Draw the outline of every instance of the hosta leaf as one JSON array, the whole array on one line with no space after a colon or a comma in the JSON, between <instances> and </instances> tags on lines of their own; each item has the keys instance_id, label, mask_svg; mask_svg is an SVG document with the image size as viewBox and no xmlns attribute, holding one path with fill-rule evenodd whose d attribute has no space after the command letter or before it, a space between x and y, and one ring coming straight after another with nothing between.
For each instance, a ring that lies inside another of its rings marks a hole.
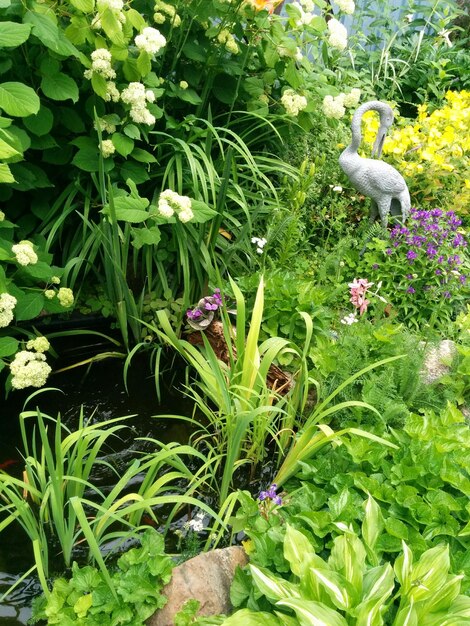
<instances>
[{"instance_id":1,"label":"hosta leaf","mask_svg":"<svg viewBox=\"0 0 470 626\"><path fill-rule=\"evenodd\" d=\"M327 569L311 568L311 572L323 587L333 603L339 610L347 610L351 605L352 595L353 591L350 583L340 574Z\"/></svg>"},{"instance_id":2,"label":"hosta leaf","mask_svg":"<svg viewBox=\"0 0 470 626\"><path fill-rule=\"evenodd\" d=\"M8 21L4 21L0 23L0 48L6 47L10 48L14 48L24 43L29 37L31 30L31 26L28 24L24 24Z\"/></svg>"},{"instance_id":3,"label":"hosta leaf","mask_svg":"<svg viewBox=\"0 0 470 626\"><path fill-rule=\"evenodd\" d=\"M431 597L444 585L447 580L450 566L449 551L449 546L447 545L439 545L426 551L419 560L413 567L411 572L412 586L408 593L415 601L427 599Z\"/></svg>"},{"instance_id":4,"label":"hosta leaf","mask_svg":"<svg viewBox=\"0 0 470 626\"><path fill-rule=\"evenodd\" d=\"M272 614L263 612L254 612L247 608L238 611L230 617L226 619L222 622L221 626L284 626L284 622L281 621Z\"/></svg>"},{"instance_id":5,"label":"hosta leaf","mask_svg":"<svg viewBox=\"0 0 470 626\"><path fill-rule=\"evenodd\" d=\"M301 626L348 626L347 621L337 612L321 603L302 599L291 599L287 600L281 600L277 602L277 606L285 606L294 610Z\"/></svg>"},{"instance_id":6,"label":"hosta leaf","mask_svg":"<svg viewBox=\"0 0 470 626\"><path fill-rule=\"evenodd\" d=\"M369 493L368 499L365 504L365 514L362 526L362 536L369 550L373 552L377 540L383 529L384 525L382 514L379 506ZM377 565L379 560L377 560L373 565Z\"/></svg>"},{"instance_id":7,"label":"hosta leaf","mask_svg":"<svg viewBox=\"0 0 470 626\"><path fill-rule=\"evenodd\" d=\"M9 115L16 117L24 117L38 113L40 106L40 100L34 90L30 87L17 82L5 82L0 85L0 109L4 110Z\"/></svg>"},{"instance_id":8,"label":"hosta leaf","mask_svg":"<svg viewBox=\"0 0 470 626\"><path fill-rule=\"evenodd\" d=\"M305 571L315 553L311 544L307 537L305 535L288 524L284 541L284 555L287 561L289 562L291 570L296 576L301 577Z\"/></svg>"},{"instance_id":9,"label":"hosta leaf","mask_svg":"<svg viewBox=\"0 0 470 626\"><path fill-rule=\"evenodd\" d=\"M261 568L250 564L250 568L253 578L254 583L261 593L269 599L273 601L289 598L299 598L300 594L297 586L279 577L277 577L265 568Z\"/></svg>"}]
</instances>

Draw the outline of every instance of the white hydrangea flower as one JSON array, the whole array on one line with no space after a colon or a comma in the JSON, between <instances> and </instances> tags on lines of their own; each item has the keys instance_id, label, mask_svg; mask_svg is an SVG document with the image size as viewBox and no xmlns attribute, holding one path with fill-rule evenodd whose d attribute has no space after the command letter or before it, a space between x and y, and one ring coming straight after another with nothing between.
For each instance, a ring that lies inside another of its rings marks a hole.
<instances>
[{"instance_id":1,"label":"white hydrangea flower","mask_svg":"<svg viewBox=\"0 0 470 626\"><path fill-rule=\"evenodd\" d=\"M344 95L344 98L343 103L345 107L350 108L357 106L360 100L361 94L361 90L357 88L353 88L350 93Z\"/></svg>"},{"instance_id":2,"label":"white hydrangea flower","mask_svg":"<svg viewBox=\"0 0 470 626\"><path fill-rule=\"evenodd\" d=\"M60 288L58 291L57 296L60 303L65 309L72 306L74 302L74 296L72 290L69 288Z\"/></svg>"},{"instance_id":3,"label":"white hydrangea flower","mask_svg":"<svg viewBox=\"0 0 470 626\"><path fill-rule=\"evenodd\" d=\"M313 12L314 8L313 3L298 2L294 2L290 4L298 11L300 15L296 20L295 23L297 27L308 26L314 18L315 16Z\"/></svg>"},{"instance_id":4,"label":"white hydrangea flower","mask_svg":"<svg viewBox=\"0 0 470 626\"><path fill-rule=\"evenodd\" d=\"M43 336L40 336L28 341L26 345L27 350L35 350L36 352L43 353L50 349L50 344L47 338Z\"/></svg>"},{"instance_id":5,"label":"white hydrangea flower","mask_svg":"<svg viewBox=\"0 0 470 626\"><path fill-rule=\"evenodd\" d=\"M307 99L303 96L301 96L291 89L286 89L283 94L281 98L281 102L285 109L288 114L293 116L297 116L300 111L306 108L308 103Z\"/></svg>"},{"instance_id":6,"label":"white hydrangea flower","mask_svg":"<svg viewBox=\"0 0 470 626\"><path fill-rule=\"evenodd\" d=\"M187 89L189 85L188 85L187 81L183 80L181 82L180 80L179 87L184 90L186 90Z\"/></svg>"},{"instance_id":7,"label":"white hydrangea flower","mask_svg":"<svg viewBox=\"0 0 470 626\"><path fill-rule=\"evenodd\" d=\"M113 81L109 81L106 85L106 93L104 97L104 100L110 102L108 101L118 102L120 99L120 93L116 86L115 82Z\"/></svg>"},{"instance_id":8,"label":"white hydrangea flower","mask_svg":"<svg viewBox=\"0 0 470 626\"><path fill-rule=\"evenodd\" d=\"M9 294L5 292L0 294L0 328L6 327L10 324L13 319L13 311L17 303L17 299Z\"/></svg>"},{"instance_id":9,"label":"white hydrangea flower","mask_svg":"<svg viewBox=\"0 0 470 626\"><path fill-rule=\"evenodd\" d=\"M98 0L98 9L101 10L108 8L114 13L118 13L121 12L124 6L124 0Z\"/></svg>"},{"instance_id":10,"label":"white hydrangea flower","mask_svg":"<svg viewBox=\"0 0 470 626\"><path fill-rule=\"evenodd\" d=\"M98 120L94 122L94 127L97 131L98 129L102 132L105 132L111 134L115 132L116 128L115 124L109 123L106 119L102 118L98 118Z\"/></svg>"},{"instance_id":11,"label":"white hydrangea flower","mask_svg":"<svg viewBox=\"0 0 470 626\"><path fill-rule=\"evenodd\" d=\"M90 81L94 73L106 79L111 79L116 77L116 72L113 70L111 65L112 57L111 53L105 48L99 48L91 53L92 64L91 69L86 70L84 73L84 77Z\"/></svg>"},{"instance_id":12,"label":"white hydrangea flower","mask_svg":"<svg viewBox=\"0 0 470 626\"><path fill-rule=\"evenodd\" d=\"M48 299L53 299L56 295L56 291L53 289L48 289L44 291L44 296Z\"/></svg>"},{"instance_id":13,"label":"white hydrangea flower","mask_svg":"<svg viewBox=\"0 0 470 626\"><path fill-rule=\"evenodd\" d=\"M186 223L190 221L194 218L194 214L191 208L187 208L185 209L180 211L178 215L179 220L183 223Z\"/></svg>"},{"instance_id":14,"label":"white hydrangea flower","mask_svg":"<svg viewBox=\"0 0 470 626\"><path fill-rule=\"evenodd\" d=\"M344 94L341 94L335 98L330 95L325 96L323 100L323 111L326 117L337 119L339 119L343 117L345 113L344 100Z\"/></svg>"},{"instance_id":15,"label":"white hydrangea flower","mask_svg":"<svg viewBox=\"0 0 470 626\"><path fill-rule=\"evenodd\" d=\"M354 13L355 9L355 5L354 0L334 0L334 1L342 12L350 15Z\"/></svg>"},{"instance_id":16,"label":"white hydrangea flower","mask_svg":"<svg viewBox=\"0 0 470 626\"><path fill-rule=\"evenodd\" d=\"M147 102L152 102L156 99L153 91L147 90L142 83L132 82L127 88L122 91L121 96L121 100L131 106L130 115L134 122L150 125L154 124L156 120L155 118L146 107Z\"/></svg>"},{"instance_id":17,"label":"white hydrangea flower","mask_svg":"<svg viewBox=\"0 0 470 626\"><path fill-rule=\"evenodd\" d=\"M50 280L51 283L54 284L60 284L61 281L59 277L57 276L52 276Z\"/></svg>"},{"instance_id":18,"label":"white hydrangea flower","mask_svg":"<svg viewBox=\"0 0 470 626\"><path fill-rule=\"evenodd\" d=\"M15 255L18 263L23 266L26 266L30 264L36 264L38 260L38 256L34 251L32 242L24 240L12 246L12 251Z\"/></svg>"},{"instance_id":19,"label":"white hydrangea flower","mask_svg":"<svg viewBox=\"0 0 470 626\"><path fill-rule=\"evenodd\" d=\"M161 34L159 30L151 27L147 27L143 29L142 33L135 37L135 45L140 49L150 54L155 54L159 52L166 44L166 38Z\"/></svg>"},{"instance_id":20,"label":"white hydrangea flower","mask_svg":"<svg viewBox=\"0 0 470 626\"><path fill-rule=\"evenodd\" d=\"M18 389L23 389L30 386L35 387L42 387L45 383L51 371L51 367L45 362L46 358L44 354L37 352L33 352L24 350L16 353L14 359L10 365L10 370L12 374L12 378L11 383L13 388Z\"/></svg>"},{"instance_id":21,"label":"white hydrangea flower","mask_svg":"<svg viewBox=\"0 0 470 626\"><path fill-rule=\"evenodd\" d=\"M166 20L166 18L164 14L160 12L156 12L153 17L155 23L160 25L164 23Z\"/></svg>"},{"instance_id":22,"label":"white hydrangea flower","mask_svg":"<svg viewBox=\"0 0 470 626\"><path fill-rule=\"evenodd\" d=\"M113 154L115 153L115 147L111 139L105 139L107 140L102 140L101 145L100 147L103 158L107 158Z\"/></svg>"},{"instance_id":23,"label":"white hydrangea flower","mask_svg":"<svg viewBox=\"0 0 470 626\"><path fill-rule=\"evenodd\" d=\"M347 47L347 30L344 25L334 18L333 18L328 21L328 29L330 34L328 40L329 44L333 47L341 51Z\"/></svg>"},{"instance_id":24,"label":"white hydrangea flower","mask_svg":"<svg viewBox=\"0 0 470 626\"><path fill-rule=\"evenodd\" d=\"M5 214L4 212L0 210L0 222L4 221L5 219Z\"/></svg>"},{"instance_id":25,"label":"white hydrangea flower","mask_svg":"<svg viewBox=\"0 0 470 626\"><path fill-rule=\"evenodd\" d=\"M176 212L181 222L189 222L194 216L191 206L191 199L187 196L182 196L172 190L168 189L160 193L158 204L158 210L161 215L165 217L171 217Z\"/></svg>"}]
</instances>

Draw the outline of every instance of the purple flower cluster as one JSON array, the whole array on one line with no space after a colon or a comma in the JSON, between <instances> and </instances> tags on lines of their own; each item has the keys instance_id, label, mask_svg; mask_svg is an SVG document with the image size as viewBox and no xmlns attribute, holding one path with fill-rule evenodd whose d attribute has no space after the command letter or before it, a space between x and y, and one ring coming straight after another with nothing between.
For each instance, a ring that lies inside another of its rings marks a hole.
<instances>
[{"instance_id":1,"label":"purple flower cluster","mask_svg":"<svg viewBox=\"0 0 470 626\"><path fill-rule=\"evenodd\" d=\"M210 311L216 311L220 307L222 307L223 303L221 295L219 288L216 288L211 296L207 296L200 300L196 308L192 309L188 309L186 314L188 319L196 321L203 317L205 312Z\"/></svg>"},{"instance_id":2,"label":"purple flower cluster","mask_svg":"<svg viewBox=\"0 0 470 626\"><path fill-rule=\"evenodd\" d=\"M419 290L427 292L439 287L441 296L447 299L451 298L453 290L465 284L468 277L460 271L467 242L459 229L462 223L461 219L457 217L454 211L445 212L438 208L430 210L423 210L411 209L409 226L397 225L392 229L390 235L393 246L385 251L388 256L395 254L401 258L405 257L408 266L412 266L414 274L406 273L406 279L412 283L405 288L407 294L414 294ZM431 279L434 275L440 277L437 283Z\"/></svg>"},{"instance_id":3,"label":"purple flower cluster","mask_svg":"<svg viewBox=\"0 0 470 626\"><path fill-rule=\"evenodd\" d=\"M267 491L261 491L258 497L259 501L263 501L270 500L273 504L278 505L282 505L282 500L281 496L276 493L277 489L277 484L273 483Z\"/></svg>"}]
</instances>

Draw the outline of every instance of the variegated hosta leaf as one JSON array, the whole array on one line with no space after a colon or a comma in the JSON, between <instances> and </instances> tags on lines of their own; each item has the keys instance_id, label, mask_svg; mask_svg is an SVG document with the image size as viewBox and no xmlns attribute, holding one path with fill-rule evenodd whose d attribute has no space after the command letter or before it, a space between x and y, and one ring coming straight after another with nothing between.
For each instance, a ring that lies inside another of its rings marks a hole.
<instances>
[{"instance_id":1,"label":"variegated hosta leaf","mask_svg":"<svg viewBox=\"0 0 470 626\"><path fill-rule=\"evenodd\" d=\"M403 552L396 560L394 566L395 575L402 588L402 593L408 591L411 585L411 574L413 566L413 555L410 548L403 540L402 545Z\"/></svg>"},{"instance_id":2,"label":"variegated hosta leaf","mask_svg":"<svg viewBox=\"0 0 470 626\"><path fill-rule=\"evenodd\" d=\"M259 612L255 612L248 609L242 609L222 622L221 626L284 626L285 622L281 621L271 613Z\"/></svg>"},{"instance_id":3,"label":"variegated hosta leaf","mask_svg":"<svg viewBox=\"0 0 470 626\"><path fill-rule=\"evenodd\" d=\"M459 595L461 587L461 581L464 576L463 574L456 576L451 576L443 586L435 592L431 598L425 603L425 608L427 613L433 613L447 610L452 603Z\"/></svg>"},{"instance_id":4,"label":"variegated hosta leaf","mask_svg":"<svg viewBox=\"0 0 470 626\"><path fill-rule=\"evenodd\" d=\"M470 626L470 598L467 596L459 595L454 601L445 611L430 614L420 619L419 626Z\"/></svg>"},{"instance_id":5,"label":"variegated hosta leaf","mask_svg":"<svg viewBox=\"0 0 470 626\"><path fill-rule=\"evenodd\" d=\"M332 602L339 610L347 610L352 606L355 593L351 584L342 575L327 569L322 569L314 567L310 568L312 575L313 575L324 589Z\"/></svg>"},{"instance_id":6,"label":"variegated hosta leaf","mask_svg":"<svg viewBox=\"0 0 470 626\"><path fill-rule=\"evenodd\" d=\"M316 555L311 543L305 535L288 524L284 541L284 555L287 561L289 562L291 570L297 577L302 577L305 571L309 566L312 559ZM326 563L323 564L326 568Z\"/></svg>"},{"instance_id":7,"label":"variegated hosta leaf","mask_svg":"<svg viewBox=\"0 0 470 626\"><path fill-rule=\"evenodd\" d=\"M439 545L424 552L419 560L413 567L411 573L411 586L407 594L416 601L428 600L440 589L444 586L447 581L450 566L449 551L448 545Z\"/></svg>"},{"instance_id":8,"label":"variegated hosta leaf","mask_svg":"<svg viewBox=\"0 0 470 626\"><path fill-rule=\"evenodd\" d=\"M359 538L351 533L346 534L335 538L328 562L329 568L343 575L346 580L350 583L359 596L362 594L362 581L365 568L366 551L362 543Z\"/></svg>"},{"instance_id":9,"label":"variegated hosta leaf","mask_svg":"<svg viewBox=\"0 0 470 626\"><path fill-rule=\"evenodd\" d=\"M376 542L384 527L384 522L379 505L375 501L370 494L365 504L365 514L362 526L362 536L364 541L371 553L369 556L372 565L378 565L379 561L377 557L374 560L374 549Z\"/></svg>"},{"instance_id":10,"label":"variegated hosta leaf","mask_svg":"<svg viewBox=\"0 0 470 626\"><path fill-rule=\"evenodd\" d=\"M388 563L385 565L373 568L367 571L364 577L363 584L363 602L367 602L373 600L377 600L381 598L386 598L390 596L394 588L395 583L393 570L390 564Z\"/></svg>"},{"instance_id":11,"label":"variegated hosta leaf","mask_svg":"<svg viewBox=\"0 0 470 626\"><path fill-rule=\"evenodd\" d=\"M277 606L285 606L294 610L301 626L348 626L347 621L337 611L317 602L298 599L293 599L289 600L284 600L277 602Z\"/></svg>"},{"instance_id":12,"label":"variegated hosta leaf","mask_svg":"<svg viewBox=\"0 0 470 626\"><path fill-rule=\"evenodd\" d=\"M412 598L409 602L405 602L405 604L398 612L393 623L393 626L422 626L418 621L418 617L415 609L413 600Z\"/></svg>"},{"instance_id":13,"label":"variegated hosta leaf","mask_svg":"<svg viewBox=\"0 0 470 626\"><path fill-rule=\"evenodd\" d=\"M279 600L294 598L300 598L300 593L297 586L281 578L274 575L267 569L250 564L250 569L253 577L253 581L260 592L270 600L276 602Z\"/></svg>"}]
</instances>

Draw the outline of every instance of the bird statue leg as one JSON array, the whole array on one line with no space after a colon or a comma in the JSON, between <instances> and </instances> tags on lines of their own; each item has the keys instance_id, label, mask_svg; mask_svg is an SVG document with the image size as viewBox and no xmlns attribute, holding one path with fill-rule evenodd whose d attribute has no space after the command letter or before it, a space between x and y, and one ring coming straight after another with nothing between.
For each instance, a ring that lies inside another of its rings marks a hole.
<instances>
[{"instance_id":1,"label":"bird statue leg","mask_svg":"<svg viewBox=\"0 0 470 626\"><path fill-rule=\"evenodd\" d=\"M388 222L388 216L390 212L390 203L391 205L390 199L385 198L377 203L378 210L383 228L386 229Z\"/></svg>"},{"instance_id":2,"label":"bird statue leg","mask_svg":"<svg viewBox=\"0 0 470 626\"><path fill-rule=\"evenodd\" d=\"M371 198L370 219L370 224L374 223L377 218L379 213L377 203L372 199Z\"/></svg>"}]
</instances>

